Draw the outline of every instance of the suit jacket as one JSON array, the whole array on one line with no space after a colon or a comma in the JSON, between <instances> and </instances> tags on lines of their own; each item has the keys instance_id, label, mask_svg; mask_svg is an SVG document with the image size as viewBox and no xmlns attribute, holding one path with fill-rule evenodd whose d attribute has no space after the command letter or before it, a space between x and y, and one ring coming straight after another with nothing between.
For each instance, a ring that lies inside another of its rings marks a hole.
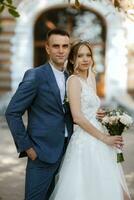
<instances>
[{"instance_id":1,"label":"suit jacket","mask_svg":"<svg viewBox=\"0 0 134 200\"><path fill-rule=\"evenodd\" d=\"M61 155L63 149L65 136L65 124L68 131L68 135L70 139L73 130L73 126L72 119L69 107L67 107L64 111L60 96L60 92L54 75L50 65L48 63L37 68L30 69L25 73L24 77L17 90L10 102L5 113L8 124L16 145L18 153L20 151L20 158L28 148L33 147L35 150L40 160L50 163L55 163ZM22 117L26 110L28 114L28 123L27 128L25 128Z\"/></svg>"}]
</instances>

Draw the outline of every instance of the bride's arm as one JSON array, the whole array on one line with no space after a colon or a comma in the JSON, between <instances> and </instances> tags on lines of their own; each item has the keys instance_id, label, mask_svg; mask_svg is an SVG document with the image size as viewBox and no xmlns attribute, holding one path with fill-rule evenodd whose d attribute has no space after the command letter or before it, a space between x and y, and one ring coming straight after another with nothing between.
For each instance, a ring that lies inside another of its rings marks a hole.
<instances>
[{"instance_id":1,"label":"bride's arm","mask_svg":"<svg viewBox=\"0 0 134 200\"><path fill-rule=\"evenodd\" d=\"M73 76L68 81L68 97L70 105L72 115L73 119L73 121L77 124L87 132L96 138L109 145L113 146L117 146L122 144L122 137L120 136L112 136L106 135L104 134L89 122L84 116L81 110L80 96L81 94L81 86L80 82L77 77Z\"/></svg>"}]
</instances>

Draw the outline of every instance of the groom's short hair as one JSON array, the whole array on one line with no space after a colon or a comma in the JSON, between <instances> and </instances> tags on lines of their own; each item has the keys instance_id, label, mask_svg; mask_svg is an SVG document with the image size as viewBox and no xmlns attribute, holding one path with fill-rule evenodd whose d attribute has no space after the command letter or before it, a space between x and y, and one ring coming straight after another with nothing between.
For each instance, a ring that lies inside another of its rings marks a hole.
<instances>
[{"instance_id":1,"label":"groom's short hair","mask_svg":"<svg viewBox=\"0 0 134 200\"><path fill-rule=\"evenodd\" d=\"M67 31L57 28L53 28L55 29L50 29L52 30L48 31L46 38L48 40L51 35L57 35L68 36L70 39L70 35Z\"/></svg>"}]
</instances>

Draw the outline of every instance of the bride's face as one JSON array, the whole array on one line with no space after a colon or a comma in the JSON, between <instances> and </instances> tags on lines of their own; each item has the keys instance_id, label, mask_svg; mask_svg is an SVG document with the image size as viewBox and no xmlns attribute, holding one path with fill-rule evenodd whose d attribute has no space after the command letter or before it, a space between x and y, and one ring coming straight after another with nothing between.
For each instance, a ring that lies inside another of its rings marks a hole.
<instances>
[{"instance_id":1,"label":"bride's face","mask_svg":"<svg viewBox=\"0 0 134 200\"><path fill-rule=\"evenodd\" d=\"M75 63L77 67L78 70L81 71L86 71L88 70L91 65L92 67L93 62L91 50L85 45L83 45L79 48L78 53L76 59L76 63Z\"/></svg>"}]
</instances>

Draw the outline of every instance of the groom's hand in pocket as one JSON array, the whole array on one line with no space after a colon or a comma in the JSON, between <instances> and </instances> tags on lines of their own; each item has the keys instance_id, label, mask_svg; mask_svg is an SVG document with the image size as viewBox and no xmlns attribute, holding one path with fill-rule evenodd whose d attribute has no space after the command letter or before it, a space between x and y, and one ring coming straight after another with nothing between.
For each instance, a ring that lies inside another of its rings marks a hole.
<instances>
[{"instance_id":1,"label":"groom's hand in pocket","mask_svg":"<svg viewBox=\"0 0 134 200\"><path fill-rule=\"evenodd\" d=\"M30 148L26 150L27 155L30 159L34 161L37 157L37 153L36 152L33 148Z\"/></svg>"}]
</instances>

